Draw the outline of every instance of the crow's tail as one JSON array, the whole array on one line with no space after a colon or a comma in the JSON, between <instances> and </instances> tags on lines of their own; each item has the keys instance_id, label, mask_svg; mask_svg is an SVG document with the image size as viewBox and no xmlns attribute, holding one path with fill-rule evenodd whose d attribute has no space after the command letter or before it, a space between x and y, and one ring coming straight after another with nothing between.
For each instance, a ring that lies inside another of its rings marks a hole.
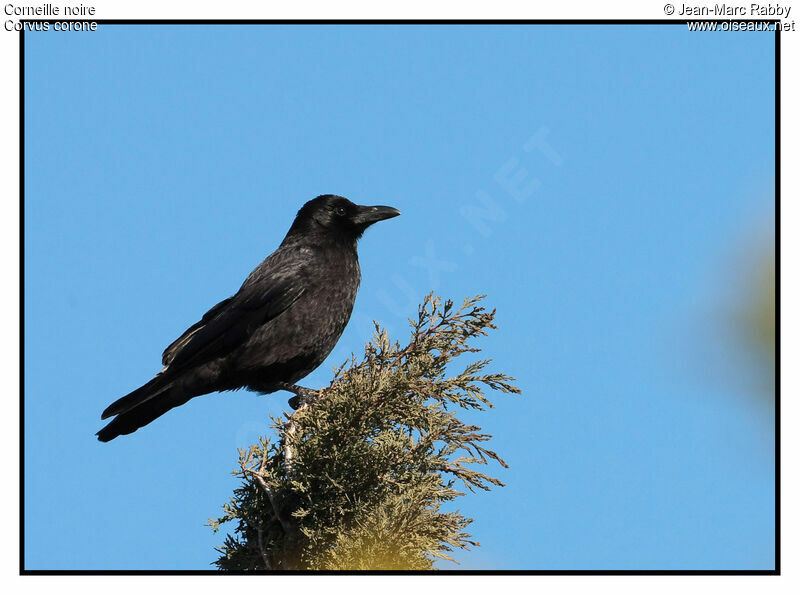
<instances>
[{"instance_id":1,"label":"crow's tail","mask_svg":"<svg viewBox=\"0 0 800 595\"><path fill-rule=\"evenodd\" d=\"M144 391L152 381L113 404L104 412L103 419L111 415L117 415L114 419L97 433L98 439L103 442L108 442L118 436L131 433L153 421L174 407L184 404L194 395L188 394L178 386L167 385L165 388L155 389L155 393ZM138 399L127 401L125 407L114 407L119 403L135 395Z\"/></svg>"},{"instance_id":2,"label":"crow's tail","mask_svg":"<svg viewBox=\"0 0 800 595\"><path fill-rule=\"evenodd\" d=\"M191 398L181 387L163 375L157 375L152 380L111 404L102 414L101 419L106 419L112 416L116 416L114 420L99 431L97 435L100 441L107 442L123 434L129 434L141 427L148 424L165 413L170 409L186 402Z\"/></svg>"},{"instance_id":3,"label":"crow's tail","mask_svg":"<svg viewBox=\"0 0 800 595\"><path fill-rule=\"evenodd\" d=\"M145 384L117 400L107 407L101 415L101 420L124 413L159 395L170 387L172 383L160 373Z\"/></svg>"}]
</instances>

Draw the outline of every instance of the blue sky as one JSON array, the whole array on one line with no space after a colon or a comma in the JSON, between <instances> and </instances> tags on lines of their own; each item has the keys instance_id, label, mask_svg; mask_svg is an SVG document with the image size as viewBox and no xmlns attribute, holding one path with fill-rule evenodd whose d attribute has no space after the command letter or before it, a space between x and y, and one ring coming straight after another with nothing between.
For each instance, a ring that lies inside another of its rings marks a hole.
<instances>
[{"instance_id":1,"label":"blue sky","mask_svg":"<svg viewBox=\"0 0 800 595\"><path fill-rule=\"evenodd\" d=\"M268 414L284 410L287 394L228 393L197 398L132 435L103 445L94 440L104 406L148 380L159 368L161 350L214 304L234 292L248 272L278 245L301 203L321 193L339 193L359 203L396 205L404 215L370 229L360 243L363 281L351 322L329 360L303 381L308 386L327 385L332 366L363 347L375 318L402 340L417 304L431 289L454 300L484 292L500 327L480 344L497 369L518 377L522 397L497 396L495 409L471 418L495 436L492 445L512 466L495 470L508 487L465 497L458 504L482 548L457 556L465 569L768 569L774 566L774 440L772 410L750 376L725 314L749 279L745 256L769 233L774 202L774 36L762 33L691 33L681 26L105 26L93 34L27 33L25 93L25 412L25 562L28 569L209 569L222 538L203 525L231 495L236 451L265 431Z\"/></svg>"}]
</instances>

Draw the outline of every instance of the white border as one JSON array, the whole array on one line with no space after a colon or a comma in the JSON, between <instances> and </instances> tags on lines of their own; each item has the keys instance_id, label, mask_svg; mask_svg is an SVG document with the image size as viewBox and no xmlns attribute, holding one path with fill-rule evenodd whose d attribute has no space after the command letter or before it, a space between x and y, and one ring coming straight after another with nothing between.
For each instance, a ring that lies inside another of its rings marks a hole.
<instances>
[{"instance_id":1,"label":"white border","mask_svg":"<svg viewBox=\"0 0 800 595\"><path fill-rule=\"evenodd\" d=\"M431 577L348 576L230 577L18 577L18 569L18 391L18 244L19 133L18 122L18 33L0 32L3 89L1 111L4 120L0 174L3 185L3 215L0 219L0 263L3 275L2 310L7 321L0 346L1 377L6 379L0 443L7 488L0 491L3 509L8 520L2 545L0 589L8 593L80 589L82 593L133 593L145 588L187 588L196 593L257 587L280 590L289 586L296 591L343 588L355 593L404 591L428 587L471 594L488 589L506 591L535 589L550 593L606 589L619 594L673 595L677 592L721 591L727 595L757 591L798 592L797 500L796 457L799 433L791 430L798 417L800 393L796 364L782 369L782 459L785 472L782 476L782 577L691 577L623 577L465 576ZM526 6L510 0L442 2L411 0L396 5L350 0L336 2L308 1L282 4L244 1L235 4L204 1L125 1L97 0L82 2L97 7L97 19L163 19L385 18L642 19L664 19L663 2L628 1L549 3ZM798 126L797 49L800 32L785 32L782 37L782 243L781 248L782 362L797 362L798 309L792 306L800 303L796 274L800 233L794 233L800 201L796 179ZM45 2L14 2L21 6L36 6ZM780 2L791 7L794 2Z\"/></svg>"}]
</instances>

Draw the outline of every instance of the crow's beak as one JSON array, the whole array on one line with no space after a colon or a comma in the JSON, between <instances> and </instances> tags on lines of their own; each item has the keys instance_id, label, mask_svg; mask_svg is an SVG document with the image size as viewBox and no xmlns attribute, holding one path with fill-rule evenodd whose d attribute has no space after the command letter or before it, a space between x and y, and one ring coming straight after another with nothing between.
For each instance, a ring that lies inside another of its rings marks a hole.
<instances>
[{"instance_id":1,"label":"crow's beak","mask_svg":"<svg viewBox=\"0 0 800 595\"><path fill-rule=\"evenodd\" d=\"M358 214L354 218L357 225L361 225L365 227L377 222L398 216L402 213L393 207L383 206L360 206Z\"/></svg>"}]
</instances>

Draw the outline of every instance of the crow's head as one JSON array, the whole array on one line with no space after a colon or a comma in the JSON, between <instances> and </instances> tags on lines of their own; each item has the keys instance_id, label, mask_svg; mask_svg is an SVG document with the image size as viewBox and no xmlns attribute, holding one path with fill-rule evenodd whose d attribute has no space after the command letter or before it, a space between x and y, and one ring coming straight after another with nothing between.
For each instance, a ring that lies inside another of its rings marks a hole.
<instances>
[{"instance_id":1,"label":"crow's head","mask_svg":"<svg viewBox=\"0 0 800 595\"><path fill-rule=\"evenodd\" d=\"M357 239L361 236L367 227L379 221L395 217L401 214L399 210L386 206L365 206L357 205L343 197L329 194L319 196L305 204L298 212L288 235L303 234L324 235L332 238Z\"/></svg>"}]
</instances>

